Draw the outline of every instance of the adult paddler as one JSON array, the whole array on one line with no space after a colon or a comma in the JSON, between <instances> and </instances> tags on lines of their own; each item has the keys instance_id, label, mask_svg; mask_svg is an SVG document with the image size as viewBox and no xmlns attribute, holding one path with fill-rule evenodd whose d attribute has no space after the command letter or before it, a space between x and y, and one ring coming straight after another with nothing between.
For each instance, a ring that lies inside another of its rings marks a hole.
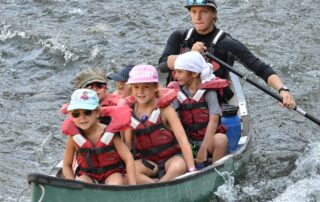
<instances>
[{"instance_id":1,"label":"adult paddler","mask_svg":"<svg viewBox=\"0 0 320 202\"><path fill-rule=\"evenodd\" d=\"M230 65L233 65L235 60L237 60L258 76L262 78L265 82L279 93L283 98L283 106L292 109L296 106L295 101L288 88L284 86L280 78L271 67L252 54L244 44L237 40L231 37L231 35L214 26L218 19L217 14L217 5L214 0L187 0L187 5L185 6L188 10L194 27L186 30L175 30L170 36L162 55L159 60L159 68L162 73L168 73L167 84L174 79L172 73L175 61L178 55L191 50L193 51L197 51L203 54L208 51L216 57ZM209 61L212 62L215 73L217 77L225 78L228 72L222 68L215 62Z\"/></svg>"}]
</instances>

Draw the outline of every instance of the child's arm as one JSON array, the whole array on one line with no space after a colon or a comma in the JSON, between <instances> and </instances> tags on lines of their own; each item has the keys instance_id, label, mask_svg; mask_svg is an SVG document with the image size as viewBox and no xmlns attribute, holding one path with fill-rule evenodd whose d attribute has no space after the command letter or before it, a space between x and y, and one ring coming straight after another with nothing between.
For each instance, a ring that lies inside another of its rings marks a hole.
<instances>
[{"instance_id":1,"label":"child's arm","mask_svg":"<svg viewBox=\"0 0 320 202\"><path fill-rule=\"evenodd\" d=\"M124 142L130 151L132 148L133 137L132 134L132 128L130 128L132 127L128 128L124 131L123 132Z\"/></svg>"},{"instance_id":2,"label":"child's arm","mask_svg":"<svg viewBox=\"0 0 320 202\"><path fill-rule=\"evenodd\" d=\"M207 155L208 149L212 136L215 135L219 120L219 115L210 115L209 118L209 122L208 122L204 138L199 150L198 153L196 160L197 163L201 163L207 160Z\"/></svg>"},{"instance_id":3,"label":"child's arm","mask_svg":"<svg viewBox=\"0 0 320 202\"><path fill-rule=\"evenodd\" d=\"M124 143L120 138L119 136L114 136L113 141L115 147L122 160L125 162L127 174L128 180L128 184L130 185L134 185L136 184L135 165L133 157L131 153L127 147Z\"/></svg>"},{"instance_id":4,"label":"child's arm","mask_svg":"<svg viewBox=\"0 0 320 202\"><path fill-rule=\"evenodd\" d=\"M169 125L170 128L173 132L179 144L182 151L183 156L186 162L188 170L191 168L195 168L192 152L191 147L188 141L187 136L179 118L175 110L170 106L166 106L168 107L162 108L162 119L166 121Z\"/></svg>"},{"instance_id":5,"label":"child's arm","mask_svg":"<svg viewBox=\"0 0 320 202\"><path fill-rule=\"evenodd\" d=\"M74 157L75 150L75 146L71 136L68 136L67 139L66 148L64 153L63 166L63 174L66 179L75 179L75 176L72 169L72 165Z\"/></svg>"}]
</instances>

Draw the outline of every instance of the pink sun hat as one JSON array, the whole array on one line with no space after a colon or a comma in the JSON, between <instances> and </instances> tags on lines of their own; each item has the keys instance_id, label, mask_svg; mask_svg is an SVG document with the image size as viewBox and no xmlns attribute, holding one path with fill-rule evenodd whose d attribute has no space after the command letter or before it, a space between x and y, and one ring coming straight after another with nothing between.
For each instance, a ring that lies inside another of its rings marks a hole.
<instances>
[{"instance_id":1,"label":"pink sun hat","mask_svg":"<svg viewBox=\"0 0 320 202\"><path fill-rule=\"evenodd\" d=\"M129 74L129 78L127 82L128 84L143 83L157 83L159 82L158 73L155 67L151 65L137 65L133 67Z\"/></svg>"}]
</instances>

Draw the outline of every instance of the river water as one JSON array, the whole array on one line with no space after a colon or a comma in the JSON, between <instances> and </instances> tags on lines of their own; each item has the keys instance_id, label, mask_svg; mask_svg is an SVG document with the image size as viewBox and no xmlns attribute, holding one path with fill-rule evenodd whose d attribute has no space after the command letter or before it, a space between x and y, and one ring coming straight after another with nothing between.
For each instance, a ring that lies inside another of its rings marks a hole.
<instances>
[{"instance_id":1,"label":"river water","mask_svg":"<svg viewBox=\"0 0 320 202\"><path fill-rule=\"evenodd\" d=\"M156 65L170 33L177 28L187 28L191 26L187 11L183 6L186 1L182 0L150 1L146 0L107 0L0 0L1 17L0 22L0 144L0 201L16 201L22 191L28 186L26 176L32 172L48 173L52 167L63 158L65 139L60 132L60 123L65 117L59 114L59 107L69 100L73 87L71 81L79 70L91 66L98 66L106 69L111 73L127 64L147 63ZM280 107L274 99L244 82L244 88L250 108L252 124L251 131L253 135L253 153L248 173L239 184L234 184L231 177L212 197L221 201L311 201L320 201L320 134L318 126L294 111L289 111ZM320 0L264 0L219 0L218 5L219 20L217 25L245 44L259 57L272 65L292 92L301 108L319 118L320 114L320 72L319 68L320 40ZM252 79L262 84L263 82L240 65L236 65L237 69ZM30 193L29 189L21 194L21 201L30 201ZM110 90L115 89L110 81Z\"/></svg>"}]
</instances>

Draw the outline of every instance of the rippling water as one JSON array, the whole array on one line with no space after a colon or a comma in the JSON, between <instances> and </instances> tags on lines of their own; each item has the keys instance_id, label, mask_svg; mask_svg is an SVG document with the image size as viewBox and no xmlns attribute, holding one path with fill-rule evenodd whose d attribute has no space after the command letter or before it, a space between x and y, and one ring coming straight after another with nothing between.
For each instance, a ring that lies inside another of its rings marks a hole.
<instances>
[{"instance_id":1,"label":"rippling water","mask_svg":"<svg viewBox=\"0 0 320 202\"><path fill-rule=\"evenodd\" d=\"M65 139L60 133L59 126L64 117L59 114L59 106L68 101L73 88L71 81L80 69L91 66L104 67L111 73L126 64L148 63L156 65L170 32L178 28L188 28L191 24L182 0L153 1L141 0L137 1L67 0L0 0L1 19L0 24L0 125L0 160L0 201L16 201L23 189L27 187L26 177L29 172L48 173L54 164L62 159ZM319 127L296 112L282 109L276 101L248 84L244 85L252 116L253 154L247 176L238 184L234 185L232 178L216 192L214 197L224 201L320 201L320 154ZM271 0L219 0L219 21L218 26L246 44L256 55L272 65L292 91L300 107L320 118L320 71L318 66L320 49L320 2L316 0L285 0L281 1ZM236 66L240 71L258 82L263 83L239 65ZM28 191L22 195L21 201L31 200ZM114 89L112 82L109 89Z\"/></svg>"}]
</instances>

